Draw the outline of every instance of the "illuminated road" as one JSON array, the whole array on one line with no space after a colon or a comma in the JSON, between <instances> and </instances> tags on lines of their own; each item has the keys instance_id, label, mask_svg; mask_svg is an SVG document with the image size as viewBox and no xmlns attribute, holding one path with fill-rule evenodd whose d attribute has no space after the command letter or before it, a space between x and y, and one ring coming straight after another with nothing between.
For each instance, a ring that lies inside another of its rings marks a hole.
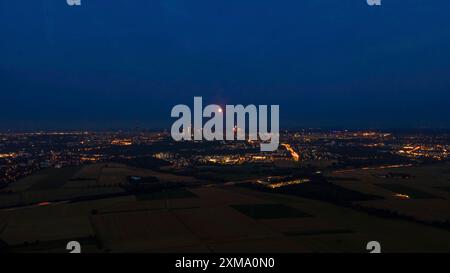
<instances>
[{"instance_id":1,"label":"illuminated road","mask_svg":"<svg viewBox=\"0 0 450 273\"><path fill-rule=\"evenodd\" d=\"M290 144L282 144L282 146L286 148L288 150L295 161L299 161L300 159L300 155L292 148Z\"/></svg>"}]
</instances>

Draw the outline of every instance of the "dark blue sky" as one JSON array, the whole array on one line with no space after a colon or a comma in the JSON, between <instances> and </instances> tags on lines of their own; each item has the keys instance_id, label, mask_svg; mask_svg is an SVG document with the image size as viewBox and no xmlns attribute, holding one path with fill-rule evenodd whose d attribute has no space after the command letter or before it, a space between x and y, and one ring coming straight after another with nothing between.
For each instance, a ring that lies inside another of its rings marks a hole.
<instances>
[{"instance_id":1,"label":"dark blue sky","mask_svg":"<svg viewBox=\"0 0 450 273\"><path fill-rule=\"evenodd\" d=\"M203 96L207 103L232 104L280 104L282 127L443 127L450 128L450 0L383 0L383 7L369 7L364 0L298 0L294 1L250 0L82 0L82 7L68 7L64 0L40 0L26 1L0 0L0 129L34 129L167 127L171 124L170 110L176 103L192 104L194 94Z\"/></svg>"}]
</instances>

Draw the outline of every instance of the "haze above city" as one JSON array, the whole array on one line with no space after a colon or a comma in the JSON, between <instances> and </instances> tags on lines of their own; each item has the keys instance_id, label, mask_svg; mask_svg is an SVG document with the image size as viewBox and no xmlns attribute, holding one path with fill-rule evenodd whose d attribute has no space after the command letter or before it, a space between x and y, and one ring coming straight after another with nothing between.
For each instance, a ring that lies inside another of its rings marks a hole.
<instances>
[{"instance_id":1,"label":"haze above city","mask_svg":"<svg viewBox=\"0 0 450 273\"><path fill-rule=\"evenodd\" d=\"M25 4L13 1L0 1L0 87L3 102L0 111L0 129L54 129L167 128L171 125L170 110L176 104L191 104L194 96L204 96L205 103L230 104L280 104L280 124L284 128L318 127L363 128L450 128L449 92L450 38L449 2L445 0L424 1L410 0L407 4L401 0L384 1L383 7L370 7L363 1L288 1L276 6L272 1L181 1L177 0L151 1L84 1L81 7L70 7L63 1L38 0Z\"/></svg>"}]
</instances>

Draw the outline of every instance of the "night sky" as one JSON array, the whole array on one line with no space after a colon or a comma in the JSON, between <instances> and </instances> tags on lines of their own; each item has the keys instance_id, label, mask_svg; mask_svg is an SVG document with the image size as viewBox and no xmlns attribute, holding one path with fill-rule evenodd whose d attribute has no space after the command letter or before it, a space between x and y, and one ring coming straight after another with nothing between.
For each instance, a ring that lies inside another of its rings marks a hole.
<instances>
[{"instance_id":1,"label":"night sky","mask_svg":"<svg viewBox=\"0 0 450 273\"><path fill-rule=\"evenodd\" d=\"M170 110L176 104L192 104L194 95L203 96L206 103L229 104L280 104L282 128L318 127L325 128L397 128L450 127L450 0L383 0L383 7L369 7L364 0L297 0L293 1L251 0L82 0L82 7L69 7L64 0L38 0L28 1L0 0L0 129L71 129L152 128L171 127Z\"/></svg>"}]
</instances>

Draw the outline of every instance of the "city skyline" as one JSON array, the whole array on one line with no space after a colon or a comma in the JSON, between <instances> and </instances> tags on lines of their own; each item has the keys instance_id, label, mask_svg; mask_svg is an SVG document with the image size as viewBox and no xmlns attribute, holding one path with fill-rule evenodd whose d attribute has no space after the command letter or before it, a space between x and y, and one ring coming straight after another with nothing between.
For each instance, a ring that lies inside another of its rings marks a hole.
<instances>
[{"instance_id":1,"label":"city skyline","mask_svg":"<svg viewBox=\"0 0 450 273\"><path fill-rule=\"evenodd\" d=\"M50 0L0 1L0 253L129 253L152 269L162 264L164 271L258 271L277 272L282 268L298 268L305 253L450 253L450 39L449 0L221 0Z\"/></svg>"}]
</instances>

